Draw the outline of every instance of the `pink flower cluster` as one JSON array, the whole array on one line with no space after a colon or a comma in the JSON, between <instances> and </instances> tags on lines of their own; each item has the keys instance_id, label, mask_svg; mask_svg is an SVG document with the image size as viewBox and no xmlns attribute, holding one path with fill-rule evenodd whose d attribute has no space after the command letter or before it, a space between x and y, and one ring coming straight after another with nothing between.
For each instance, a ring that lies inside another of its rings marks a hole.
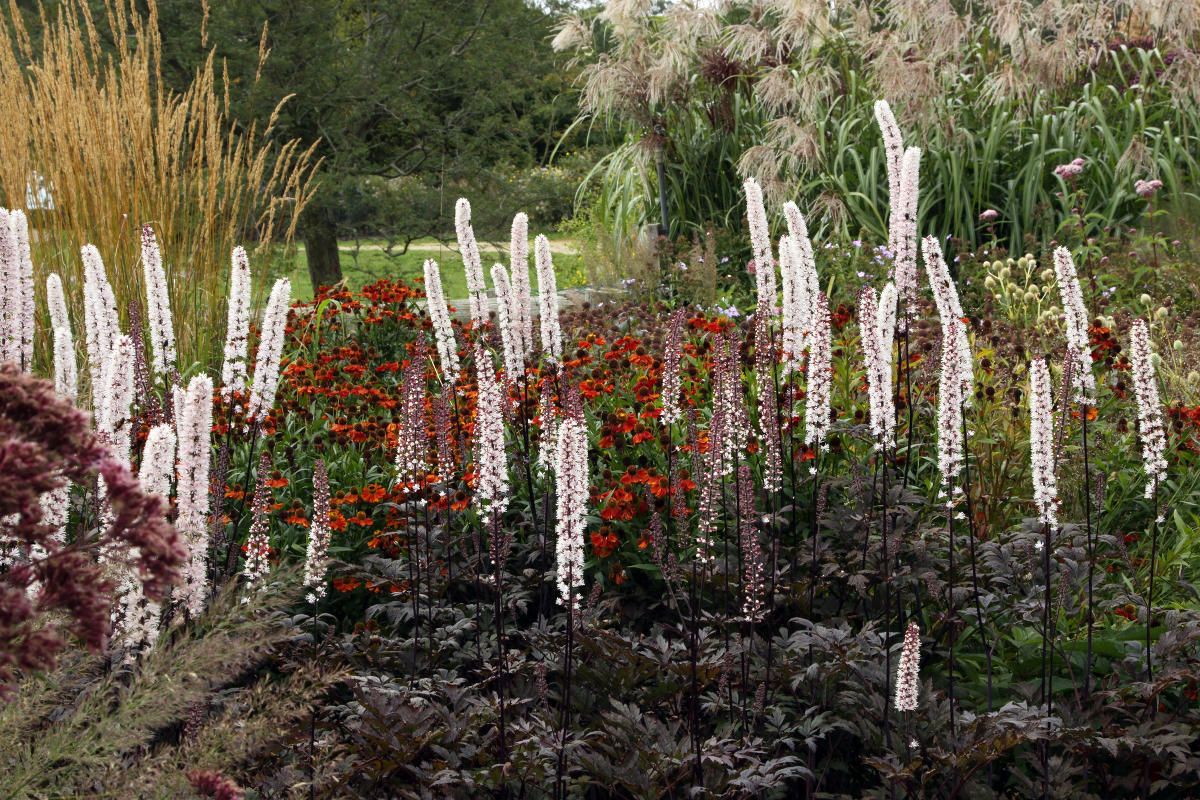
<instances>
[{"instance_id":1,"label":"pink flower cluster","mask_svg":"<svg viewBox=\"0 0 1200 800\"><path fill-rule=\"evenodd\" d=\"M1077 177L1082 173L1086 161L1081 157L1077 157L1068 163L1056 166L1053 171L1055 175L1066 181L1070 181Z\"/></svg>"},{"instance_id":2,"label":"pink flower cluster","mask_svg":"<svg viewBox=\"0 0 1200 800\"><path fill-rule=\"evenodd\" d=\"M504 419L504 400L490 353L479 341L475 349L475 366L477 375L478 397L476 410L474 454L477 477L475 487L476 504L481 515L500 514L507 508L509 488L507 467Z\"/></svg>"},{"instance_id":3,"label":"pink flower cluster","mask_svg":"<svg viewBox=\"0 0 1200 800\"><path fill-rule=\"evenodd\" d=\"M556 507L557 517L556 534L557 582L560 603L572 609L579 607L575 589L583 585L585 515L589 496L588 488L587 429L578 396L568 397L558 429L555 468L557 502Z\"/></svg>"},{"instance_id":4,"label":"pink flower cluster","mask_svg":"<svg viewBox=\"0 0 1200 800\"><path fill-rule=\"evenodd\" d=\"M313 516L310 527L304 570L304 586L310 590L306 597L310 604L314 604L326 594L325 576L328 565L326 554L332 537L332 531L329 523L330 501L329 479L324 461L318 458L314 466L313 487Z\"/></svg>"},{"instance_id":5,"label":"pink flower cluster","mask_svg":"<svg viewBox=\"0 0 1200 800\"><path fill-rule=\"evenodd\" d=\"M1137 180L1134 185L1135 192L1141 197L1145 199L1152 198L1163 185L1162 180L1154 179L1149 181L1143 180Z\"/></svg>"},{"instance_id":6,"label":"pink flower cluster","mask_svg":"<svg viewBox=\"0 0 1200 800\"><path fill-rule=\"evenodd\" d=\"M919 691L920 633L918 623L910 622L906 631L897 670L894 706L897 711L906 712L917 710Z\"/></svg>"}]
</instances>

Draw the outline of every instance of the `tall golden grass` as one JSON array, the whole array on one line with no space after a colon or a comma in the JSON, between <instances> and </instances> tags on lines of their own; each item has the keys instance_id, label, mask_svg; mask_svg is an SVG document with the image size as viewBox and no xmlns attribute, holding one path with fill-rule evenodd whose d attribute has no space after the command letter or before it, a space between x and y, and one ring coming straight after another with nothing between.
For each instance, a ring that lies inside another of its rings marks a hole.
<instances>
[{"instance_id":1,"label":"tall golden grass","mask_svg":"<svg viewBox=\"0 0 1200 800\"><path fill-rule=\"evenodd\" d=\"M40 313L45 313L44 280L49 271L61 273L78 342L83 320L81 245L96 244L104 258L123 317L131 301L144 301L139 229L149 222L157 232L167 270L181 369L198 361L209 366L219 358L225 320L225 294L232 247L246 245L259 281L271 272L273 255L292 240L301 209L310 198L316 161L297 141L277 141L273 129L278 107L265 128L238 128L231 116L227 81L219 75L211 54L184 93L169 92L161 83L161 43L154 0L142 16L132 0L105 0L103 15L93 15L86 0L66 0L53 12L38 2L39 26L31 31L14 0L9 0L6 23L0 23L0 206L23 209L38 177L53 199L53 209L34 210L31 219ZM51 344L40 326L36 362L45 366Z\"/></svg>"}]
</instances>

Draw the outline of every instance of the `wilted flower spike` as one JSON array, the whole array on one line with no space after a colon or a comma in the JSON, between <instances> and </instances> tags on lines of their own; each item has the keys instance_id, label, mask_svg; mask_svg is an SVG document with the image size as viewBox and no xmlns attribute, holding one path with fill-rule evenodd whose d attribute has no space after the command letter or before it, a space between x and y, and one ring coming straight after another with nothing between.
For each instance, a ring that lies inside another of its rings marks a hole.
<instances>
[{"instance_id":1,"label":"wilted flower spike","mask_svg":"<svg viewBox=\"0 0 1200 800\"><path fill-rule=\"evenodd\" d=\"M471 207L467 198L458 198L455 209L455 225L457 238L463 262L469 299L470 314L476 328L481 328L487 321L487 306L486 285L480 255L471 224Z\"/></svg>"},{"instance_id":2,"label":"wilted flower spike","mask_svg":"<svg viewBox=\"0 0 1200 800\"><path fill-rule=\"evenodd\" d=\"M1073 360L1075 367L1072 371L1072 388L1076 390L1076 399L1085 403L1094 395L1096 386L1092 370L1092 359L1088 332L1089 318L1085 308L1081 289L1075 266L1070 251L1064 247L1057 247L1054 252L1055 271L1061 294L1065 320L1065 332L1069 357Z\"/></svg>"},{"instance_id":3,"label":"wilted flower spike","mask_svg":"<svg viewBox=\"0 0 1200 800\"><path fill-rule=\"evenodd\" d=\"M247 413L247 419L257 421L265 419L274 406L280 371L280 363L284 341L290 295L290 280L282 278L275 283L263 315L262 330Z\"/></svg>"},{"instance_id":4,"label":"wilted flower spike","mask_svg":"<svg viewBox=\"0 0 1200 800\"><path fill-rule=\"evenodd\" d=\"M1053 531L1057 530L1056 499L1057 492L1054 465L1054 425L1050 379L1047 364L1040 357L1030 363L1029 409L1030 413L1030 450L1034 498L1040 520Z\"/></svg>"},{"instance_id":5,"label":"wilted flower spike","mask_svg":"<svg viewBox=\"0 0 1200 800\"><path fill-rule=\"evenodd\" d=\"M543 356L555 364L562 362L562 338L560 326L556 278L554 270L549 242L546 236L539 234L535 240L535 257L539 288L539 316L541 333Z\"/></svg>"},{"instance_id":6,"label":"wilted flower spike","mask_svg":"<svg viewBox=\"0 0 1200 800\"><path fill-rule=\"evenodd\" d=\"M175 370L176 354L174 330L170 307L168 286L159 246L151 226L143 225L141 235L141 252L146 290L152 356L150 361L155 375L171 375Z\"/></svg>"},{"instance_id":7,"label":"wilted flower spike","mask_svg":"<svg viewBox=\"0 0 1200 800\"><path fill-rule=\"evenodd\" d=\"M920 633L917 622L910 622L907 628L896 673L895 710L903 712L916 711L918 706L919 684Z\"/></svg>"},{"instance_id":8,"label":"wilted flower spike","mask_svg":"<svg viewBox=\"0 0 1200 800\"><path fill-rule=\"evenodd\" d=\"M1131 328L1131 362L1138 407L1138 428L1141 444L1144 467L1148 480L1144 497L1151 498L1157 485L1167 478L1166 442L1148 326L1144 320L1136 319Z\"/></svg>"},{"instance_id":9,"label":"wilted flower spike","mask_svg":"<svg viewBox=\"0 0 1200 800\"><path fill-rule=\"evenodd\" d=\"M314 466L313 487L313 517L310 527L304 571L304 584L310 591L306 598L311 604L326 595L325 574L328 566L327 551L331 540L332 532L329 520L330 506L330 496L329 481L324 461L318 458Z\"/></svg>"},{"instance_id":10,"label":"wilted flower spike","mask_svg":"<svg viewBox=\"0 0 1200 800\"><path fill-rule=\"evenodd\" d=\"M438 264L433 260L425 260L424 265L425 286L428 312L434 332L443 382L452 386L457 379L460 369L458 354L458 345L443 292Z\"/></svg>"},{"instance_id":11,"label":"wilted flower spike","mask_svg":"<svg viewBox=\"0 0 1200 800\"><path fill-rule=\"evenodd\" d=\"M244 391L247 383L247 358L251 294L251 282L248 257L243 247L234 247L232 253L227 318L227 331L224 352L221 393L224 398Z\"/></svg>"}]
</instances>

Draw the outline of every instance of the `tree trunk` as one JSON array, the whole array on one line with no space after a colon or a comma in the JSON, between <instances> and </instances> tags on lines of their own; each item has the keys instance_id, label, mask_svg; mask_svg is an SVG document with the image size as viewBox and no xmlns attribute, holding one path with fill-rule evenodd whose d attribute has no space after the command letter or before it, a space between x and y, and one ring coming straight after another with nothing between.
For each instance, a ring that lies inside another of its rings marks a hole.
<instances>
[{"instance_id":1,"label":"tree trunk","mask_svg":"<svg viewBox=\"0 0 1200 800\"><path fill-rule=\"evenodd\" d=\"M308 268L314 293L322 286L332 286L340 282L343 278L339 257L338 243L335 224L329 216L320 210L314 210L304 226L304 236Z\"/></svg>"}]
</instances>

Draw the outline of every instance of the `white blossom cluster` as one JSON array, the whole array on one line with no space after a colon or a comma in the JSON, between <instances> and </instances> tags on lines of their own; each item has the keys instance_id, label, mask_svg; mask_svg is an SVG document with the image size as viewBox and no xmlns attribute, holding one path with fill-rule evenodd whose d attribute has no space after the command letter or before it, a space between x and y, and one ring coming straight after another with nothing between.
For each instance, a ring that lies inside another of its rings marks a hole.
<instances>
[{"instance_id":1,"label":"white blossom cluster","mask_svg":"<svg viewBox=\"0 0 1200 800\"><path fill-rule=\"evenodd\" d=\"M174 394L176 434L178 450L178 466L176 496L177 513L176 526L189 550L189 558L183 568L183 584L180 588L180 596L190 614L196 616L203 610L206 591L206 557L208 545L209 481L213 383L208 375L198 375L192 378L186 389L175 387Z\"/></svg>"},{"instance_id":2,"label":"white blossom cluster","mask_svg":"<svg viewBox=\"0 0 1200 800\"><path fill-rule=\"evenodd\" d=\"M427 473L427 455L429 440L425 415L425 374L422 354L424 350L423 343L405 368L402 381L399 414L400 422L397 440L396 464L398 482L402 485L414 484L423 481Z\"/></svg>"},{"instance_id":3,"label":"white blossom cluster","mask_svg":"<svg viewBox=\"0 0 1200 800\"><path fill-rule=\"evenodd\" d=\"M961 363L963 349L960 343L966 339L964 322L955 318L948 318L943 324L938 416L938 466L944 488L952 484L961 472L964 460L964 445L962 419L962 412L969 394L969 385L964 385L962 378L964 367ZM965 369L969 372L969 364Z\"/></svg>"},{"instance_id":4,"label":"white blossom cluster","mask_svg":"<svg viewBox=\"0 0 1200 800\"><path fill-rule=\"evenodd\" d=\"M506 385L514 385L518 378L524 374L524 358L521 352L521 334L513 320L514 302L514 293L503 265L496 262L491 271L496 293L497 318L501 336Z\"/></svg>"},{"instance_id":5,"label":"white blossom cluster","mask_svg":"<svg viewBox=\"0 0 1200 800\"><path fill-rule=\"evenodd\" d=\"M563 355L556 279L549 242L545 235L539 234L535 240L535 260L538 278L540 325L543 355L555 364L561 363Z\"/></svg>"},{"instance_id":6,"label":"white blossom cluster","mask_svg":"<svg viewBox=\"0 0 1200 800\"><path fill-rule=\"evenodd\" d=\"M917 254L920 148L909 147L904 152L899 179L899 195L891 197L891 210L889 222L889 240L894 262L894 279L897 290L905 305L905 320L916 315L918 275Z\"/></svg>"},{"instance_id":7,"label":"white blossom cluster","mask_svg":"<svg viewBox=\"0 0 1200 800\"><path fill-rule=\"evenodd\" d=\"M904 153L902 135L890 106L886 100L878 100L874 105L874 114L881 131L888 177L889 191L889 198L897 198L900 193L900 178ZM889 248L895 253L894 243L889 239Z\"/></svg>"},{"instance_id":8,"label":"white blossom cluster","mask_svg":"<svg viewBox=\"0 0 1200 800\"><path fill-rule=\"evenodd\" d=\"M168 286L160 249L152 228L148 225L143 225L141 233L141 253L147 300L152 371L157 375L169 376L176 370L176 345L170 306Z\"/></svg>"},{"instance_id":9,"label":"white blossom cluster","mask_svg":"<svg viewBox=\"0 0 1200 800\"><path fill-rule=\"evenodd\" d=\"M1144 320L1136 319L1131 328L1131 366L1138 408L1138 428L1141 444L1144 466L1148 481L1145 491L1145 497L1152 498L1155 488L1167 477L1166 440L1148 326Z\"/></svg>"},{"instance_id":10,"label":"white blossom cluster","mask_svg":"<svg viewBox=\"0 0 1200 800\"><path fill-rule=\"evenodd\" d=\"M81 249L84 272L85 339L91 384L93 388L93 407L98 417L103 394L95 388L105 386L103 373L105 365L111 356L120 333L115 298L107 278L103 262L97 248L89 244Z\"/></svg>"},{"instance_id":11,"label":"white blossom cluster","mask_svg":"<svg viewBox=\"0 0 1200 800\"><path fill-rule=\"evenodd\" d=\"M679 399L681 384L681 342L683 322L687 312L685 308L678 308L672 315L665 346L660 381L660 392L663 411L661 417L662 424L669 426L678 421L682 415Z\"/></svg>"},{"instance_id":12,"label":"white blossom cluster","mask_svg":"<svg viewBox=\"0 0 1200 800\"><path fill-rule=\"evenodd\" d=\"M885 448L893 445L895 425L895 410L892 392L892 358L897 296L894 284L888 283L877 300L873 287L866 287L860 295L859 304L860 337L864 353L870 405L870 426L878 446Z\"/></svg>"},{"instance_id":13,"label":"white blossom cluster","mask_svg":"<svg viewBox=\"0 0 1200 800\"><path fill-rule=\"evenodd\" d=\"M934 299L943 327L944 337L948 323L953 320L964 321L965 317L956 288L952 280L939 243L935 237L930 236L923 239L923 250L927 272ZM965 390L973 385L973 359L967 334L968 330L965 321L953 341L957 351L956 364L960 369L959 378ZM968 391L963 394L963 403L969 406L972 394Z\"/></svg>"},{"instance_id":14,"label":"white blossom cluster","mask_svg":"<svg viewBox=\"0 0 1200 800\"><path fill-rule=\"evenodd\" d=\"M754 262L757 291L759 298L766 297L774 310L776 296L775 263L772 251L770 235L761 186L751 177L744 182L747 206L747 219L750 233Z\"/></svg>"},{"instance_id":15,"label":"white blossom cluster","mask_svg":"<svg viewBox=\"0 0 1200 800\"><path fill-rule=\"evenodd\" d=\"M1034 498L1040 520L1052 531L1057 530L1057 511L1056 502L1057 490L1054 466L1054 424L1050 378L1048 368L1044 360L1039 358L1030 363L1029 409L1030 413L1030 452Z\"/></svg>"},{"instance_id":16,"label":"white blossom cluster","mask_svg":"<svg viewBox=\"0 0 1200 800\"><path fill-rule=\"evenodd\" d=\"M507 508L509 489L506 455L504 419L504 400L490 353L481 342L477 342L475 349L475 364L478 390L474 431L475 467L476 474L475 499L480 514L485 516L492 513L501 513Z\"/></svg>"},{"instance_id":17,"label":"white blossom cluster","mask_svg":"<svg viewBox=\"0 0 1200 800\"><path fill-rule=\"evenodd\" d=\"M534 349L530 287L528 265L528 218L524 212L519 212L514 217L511 228L510 241L510 262L512 301L509 317L518 337L518 350L522 360L530 357Z\"/></svg>"},{"instance_id":18,"label":"white blossom cluster","mask_svg":"<svg viewBox=\"0 0 1200 800\"><path fill-rule=\"evenodd\" d=\"M583 585L585 515L589 498L588 487L587 430L581 411L576 409L565 414L558 427L558 439L555 457L555 471L557 502L556 548L557 568L557 581L560 603L573 609L579 607L575 589Z\"/></svg>"},{"instance_id":19,"label":"white blossom cluster","mask_svg":"<svg viewBox=\"0 0 1200 800\"><path fill-rule=\"evenodd\" d=\"M269 537L271 494L266 484L271 464L268 454L263 451L258 465L256 487L252 503L252 522L249 530L245 547L245 560L242 573L248 586L252 588L257 585L265 590L265 578L269 571L269 556L270 552ZM249 597L243 597L243 602L248 602Z\"/></svg>"},{"instance_id":20,"label":"white blossom cluster","mask_svg":"<svg viewBox=\"0 0 1200 800\"><path fill-rule=\"evenodd\" d=\"M818 291L815 298L811 332L808 337L808 353L806 399L806 420L805 443L816 450L824 450L830 424L832 369L831 321L828 300L823 292Z\"/></svg>"},{"instance_id":21,"label":"white blossom cluster","mask_svg":"<svg viewBox=\"0 0 1200 800\"><path fill-rule=\"evenodd\" d=\"M774 378L772 371L774 363L774 344L770 324L770 305L766 297L760 297L755 319L755 370L757 390L757 414L759 450L761 455L761 486L765 492L776 492L781 488L783 476L782 463L782 440L778 414L778 404Z\"/></svg>"},{"instance_id":22,"label":"white blossom cluster","mask_svg":"<svg viewBox=\"0 0 1200 800\"><path fill-rule=\"evenodd\" d=\"M900 657L897 669L894 706L898 712L917 711L919 690L920 634L917 622L910 622L906 630Z\"/></svg>"},{"instance_id":23,"label":"white blossom cluster","mask_svg":"<svg viewBox=\"0 0 1200 800\"><path fill-rule=\"evenodd\" d=\"M33 268L27 219L24 211L0 209L0 362L11 361L26 372L32 370L34 326L34 291Z\"/></svg>"},{"instance_id":24,"label":"white blossom cluster","mask_svg":"<svg viewBox=\"0 0 1200 800\"><path fill-rule=\"evenodd\" d=\"M225 398L245 390L248 378L247 363L251 295L251 281L248 258L245 249L239 246L233 249L231 257L231 269L227 315L227 332L223 358L221 395Z\"/></svg>"},{"instance_id":25,"label":"white blossom cluster","mask_svg":"<svg viewBox=\"0 0 1200 800\"><path fill-rule=\"evenodd\" d=\"M133 342L129 336L121 334L117 336L116 344L104 365L100 396L100 411L96 418L96 429L108 444L115 458L127 464L131 457L131 415L134 392L134 382L135 356Z\"/></svg>"},{"instance_id":26,"label":"white blossom cluster","mask_svg":"<svg viewBox=\"0 0 1200 800\"><path fill-rule=\"evenodd\" d=\"M789 252L785 255L782 237L780 247L780 256L784 295L782 315L783 341L783 376L799 369L803 350L810 345L806 337L812 332L816 298L819 286L813 251L805 220L795 203L789 202L784 204L783 209L789 232L787 236L787 248Z\"/></svg>"},{"instance_id":27,"label":"white blossom cluster","mask_svg":"<svg viewBox=\"0 0 1200 800\"><path fill-rule=\"evenodd\" d=\"M328 474L323 459L317 459L314 467L313 490L313 517L310 525L304 570L304 586L310 590L306 597L309 603L315 603L326 594L325 576L328 565L327 552L332 536L332 530L329 523L330 497Z\"/></svg>"},{"instance_id":28,"label":"white blossom cluster","mask_svg":"<svg viewBox=\"0 0 1200 800\"><path fill-rule=\"evenodd\" d=\"M558 437L558 422L559 416L558 409L555 403L553 390L549 381L542 379L539 393L538 414L540 421L540 430L538 442L537 470L543 474L548 474L555 469Z\"/></svg>"},{"instance_id":29,"label":"white blossom cluster","mask_svg":"<svg viewBox=\"0 0 1200 800\"><path fill-rule=\"evenodd\" d=\"M470 315L476 329L482 328L488 320L486 285L480 255L471 224L471 207L467 198L458 198L455 209L455 228L461 256L463 260L469 303Z\"/></svg>"},{"instance_id":30,"label":"white blossom cluster","mask_svg":"<svg viewBox=\"0 0 1200 800\"><path fill-rule=\"evenodd\" d=\"M290 282L286 277L276 281L263 314L262 331L259 344L252 387L247 409L247 419L261 422L273 409L280 372L280 366L290 299Z\"/></svg>"},{"instance_id":31,"label":"white blossom cluster","mask_svg":"<svg viewBox=\"0 0 1200 800\"><path fill-rule=\"evenodd\" d=\"M458 354L458 346L444 296L437 261L427 259L424 263L424 272L427 309L433 328L442 376L445 383L452 385L457 379L460 369Z\"/></svg>"},{"instance_id":32,"label":"white blossom cluster","mask_svg":"<svg viewBox=\"0 0 1200 800\"><path fill-rule=\"evenodd\" d=\"M1088 333L1089 319L1084 305L1081 288L1071 253L1067 248L1059 246L1055 249L1053 257L1056 277L1060 289L1064 311L1065 331L1069 357L1076 363L1072 373L1072 387L1076 392L1076 399L1084 403L1093 396L1096 386L1092 370L1092 360Z\"/></svg>"}]
</instances>

